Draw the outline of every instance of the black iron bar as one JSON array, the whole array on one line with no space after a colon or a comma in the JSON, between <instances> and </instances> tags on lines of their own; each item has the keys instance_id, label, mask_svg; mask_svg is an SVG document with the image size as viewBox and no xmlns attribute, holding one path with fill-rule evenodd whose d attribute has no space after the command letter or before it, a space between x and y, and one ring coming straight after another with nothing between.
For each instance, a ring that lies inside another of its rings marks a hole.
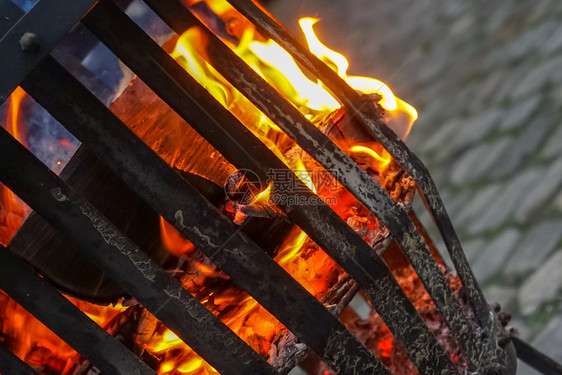
<instances>
[{"instance_id":1,"label":"black iron bar","mask_svg":"<svg viewBox=\"0 0 562 375\"><path fill-rule=\"evenodd\" d=\"M526 363L537 370L546 375L562 375L562 365L558 363L551 358L542 353L530 345L526 343L517 337L512 337L512 341L515 347L518 357Z\"/></svg>"},{"instance_id":2,"label":"black iron bar","mask_svg":"<svg viewBox=\"0 0 562 375\"><path fill-rule=\"evenodd\" d=\"M38 275L27 265L15 255L0 245L0 287L14 300L38 319L62 339L102 371L109 374L130 374L147 375L155 373L135 355L105 331ZM20 165L15 162L11 159L12 164Z\"/></svg>"},{"instance_id":3,"label":"black iron bar","mask_svg":"<svg viewBox=\"0 0 562 375\"><path fill-rule=\"evenodd\" d=\"M348 109L385 148L414 179L418 185L443 238L465 290L470 299L479 320L487 329L491 322L488 305L479 287L460 244L458 237L453 227L432 179L424 164L377 116L377 111L373 104L359 95L335 72L314 55L283 27L271 18L251 0L228 0L234 7L254 24L262 34L274 40L292 55L295 59L324 83Z\"/></svg>"},{"instance_id":4,"label":"black iron bar","mask_svg":"<svg viewBox=\"0 0 562 375\"><path fill-rule=\"evenodd\" d=\"M476 364L482 359L480 338L475 334L459 303L429 251L427 245L404 210L350 158L288 102L268 83L256 73L190 12L179 3L172 1L147 0L146 2L179 36L189 28L194 26L205 32L207 37L207 53L214 68L303 148L307 152L328 170L334 172L334 176L362 203L385 224L400 245L454 334L467 359Z\"/></svg>"},{"instance_id":5,"label":"black iron bar","mask_svg":"<svg viewBox=\"0 0 562 375\"><path fill-rule=\"evenodd\" d=\"M231 114L215 100L172 59L114 7L103 2L82 21L159 95L229 160L239 167L246 167L265 177L269 168L278 168L291 173L282 163ZM417 366L424 370L439 367L454 372L454 367L402 291L384 263L362 239L326 205L298 206L287 209L295 222L361 283L377 307L379 313L409 352ZM145 54L137 54L140 47ZM411 330L402 329L407 325Z\"/></svg>"},{"instance_id":6,"label":"black iron bar","mask_svg":"<svg viewBox=\"0 0 562 375\"><path fill-rule=\"evenodd\" d=\"M16 5L12 1L8 0L0 0L0 13L3 17L0 17L0 35L4 35L15 23L23 15L23 11Z\"/></svg>"},{"instance_id":7,"label":"black iron bar","mask_svg":"<svg viewBox=\"0 0 562 375\"><path fill-rule=\"evenodd\" d=\"M133 243L125 237L92 206L83 200L65 183L37 159L3 129L0 129L0 175L4 184L13 191L55 228L65 235L113 280L117 282L140 302L152 313L222 374L276 374L271 366L210 312L175 280L157 265ZM120 373L113 370L107 373Z\"/></svg>"},{"instance_id":8,"label":"black iron bar","mask_svg":"<svg viewBox=\"0 0 562 375\"><path fill-rule=\"evenodd\" d=\"M57 119L68 126L69 130L86 145L148 203L208 256L239 285L246 289L252 296L341 374L388 374L388 370L361 344L352 335L343 324L245 235L196 191L192 186L178 175L100 102L52 59L48 58L21 85ZM52 84L58 84L57 94L52 93L48 88Z\"/></svg>"},{"instance_id":9,"label":"black iron bar","mask_svg":"<svg viewBox=\"0 0 562 375\"><path fill-rule=\"evenodd\" d=\"M0 55L7 63L2 65L2 73L0 77L0 105L4 102L18 85L29 73L43 57L47 55L56 44L73 25L77 23L84 14L95 4L98 0L39 0L24 16L20 18L0 40ZM4 3L11 0L0 0ZM8 7L10 5L2 5Z\"/></svg>"},{"instance_id":10,"label":"black iron bar","mask_svg":"<svg viewBox=\"0 0 562 375\"><path fill-rule=\"evenodd\" d=\"M4 346L0 345L0 374L7 375L38 375L38 373L31 367L19 358L5 348Z\"/></svg>"}]
</instances>

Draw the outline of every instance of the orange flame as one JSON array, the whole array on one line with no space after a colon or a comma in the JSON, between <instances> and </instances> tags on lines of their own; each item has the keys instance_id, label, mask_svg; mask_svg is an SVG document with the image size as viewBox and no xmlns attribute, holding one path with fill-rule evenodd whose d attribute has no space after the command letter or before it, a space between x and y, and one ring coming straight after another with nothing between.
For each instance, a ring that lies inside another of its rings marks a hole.
<instances>
[{"instance_id":1,"label":"orange flame","mask_svg":"<svg viewBox=\"0 0 562 375\"><path fill-rule=\"evenodd\" d=\"M70 374L79 356L72 348L24 309L0 290L0 337L9 337L8 345L10 350L17 356L29 364L37 367L48 366L61 374ZM119 314L127 309L119 304L114 307L94 305L86 302L67 297L72 302L103 328Z\"/></svg>"},{"instance_id":2,"label":"orange flame","mask_svg":"<svg viewBox=\"0 0 562 375\"><path fill-rule=\"evenodd\" d=\"M280 129L221 76L206 59L206 38L201 30L193 27L181 35L172 56L224 106L228 109L272 150L313 191L318 194L308 170L301 158L289 161L281 150L286 149L286 137ZM246 24L244 29L236 31L241 41L236 45L229 44L230 48L307 117L311 118L337 110L341 105L321 83L310 80L290 55L274 41L262 39L251 25ZM244 293L233 294L227 290L210 292L201 300L244 340L265 355L269 346L267 340L285 327L278 322L254 300ZM417 115L415 109L395 96L386 84L372 78L346 75L349 64L344 56L328 48L320 42L314 33L313 26L318 20L303 17L300 22L311 51L331 67L355 89L365 94L376 94L380 96L379 104L386 110L386 122L393 125L399 136L405 137ZM296 228L279 247L275 260L311 293L317 296L330 285L330 276L338 268L332 260L314 244L302 230ZM158 370L159 374L185 373L194 374L216 374L215 370L200 358L168 329L150 338L145 344L148 351L156 355L164 355L164 360ZM367 160L367 164L376 171L390 163L390 156L381 146L368 144L357 144L346 147L351 154ZM169 249L185 246L184 240L170 234L170 227L163 226L163 241ZM250 206L270 205L272 184L256 195ZM223 1L212 1L208 4L218 13L232 14L233 10ZM203 264L197 264L197 273L201 275L211 275ZM220 313L227 306L236 313L224 316Z\"/></svg>"},{"instance_id":3,"label":"orange flame","mask_svg":"<svg viewBox=\"0 0 562 375\"><path fill-rule=\"evenodd\" d=\"M205 284L207 280L229 278L201 255L191 242L181 236L172 225L160 218L160 226L163 245L175 256L190 255L190 269L182 277L183 285L246 342L263 355L267 355L274 337L287 329L245 292L235 289L212 289ZM215 13L238 21L233 32L241 40L237 45L229 44L230 48L309 119L328 114L342 106L320 82L311 80L287 52L272 40L265 40L224 1L210 0L209 4ZM221 103L258 137L270 149L316 194L323 195L319 186L315 186L309 170L301 158L293 160L286 156L287 145L292 145L292 141L264 114L256 108L208 63L205 50L207 41L203 31L192 27L179 37L171 56ZM316 19L304 18L299 22L311 51L335 71L353 88L365 94L376 94L380 96L379 104L385 109L386 121L400 137L405 138L418 115L413 107L396 97L387 85L373 78L347 75L349 63L344 56L326 47L315 34L313 29ZM281 266L312 294L319 298L339 272L335 263L299 228L295 227L279 247L274 259ZM6 330L19 340L15 350L17 355L27 361L39 346L54 356L61 374L67 374L77 356L75 352L19 307L12 307L8 316L0 313L0 317L9 316L8 323L2 320L0 326L4 335ZM215 370L168 329L160 325L157 330L146 335L139 333L137 343L161 361L158 374L186 374L199 375L218 374ZM343 148L354 157L366 159L371 168L378 170L389 164L390 156L379 144L348 144ZM124 307L99 307L82 302L72 301L103 326L125 309ZM10 102L9 124L13 134L20 138L22 131L17 126L18 109L23 91L14 92ZM273 186L272 184L255 196L250 205L269 205ZM338 207L338 212L348 211L347 201L344 208Z\"/></svg>"},{"instance_id":4,"label":"orange flame","mask_svg":"<svg viewBox=\"0 0 562 375\"><path fill-rule=\"evenodd\" d=\"M371 158L371 164L374 166L373 169L378 170L377 166L383 167L387 166L391 159L390 155L384 150L380 151L380 154L376 151L369 147L361 145L355 145L350 148L351 153L360 153L365 154ZM386 156L381 156L381 154Z\"/></svg>"},{"instance_id":5,"label":"orange flame","mask_svg":"<svg viewBox=\"0 0 562 375\"><path fill-rule=\"evenodd\" d=\"M0 184L0 244L7 246L10 241L23 222L23 218L25 218L30 211L29 207L22 201L10 190L6 187ZM9 105L6 118L6 130L24 145L27 145L25 139L25 127L21 125L20 112L21 104L26 95L25 91L18 86L11 95L9 99Z\"/></svg>"}]
</instances>

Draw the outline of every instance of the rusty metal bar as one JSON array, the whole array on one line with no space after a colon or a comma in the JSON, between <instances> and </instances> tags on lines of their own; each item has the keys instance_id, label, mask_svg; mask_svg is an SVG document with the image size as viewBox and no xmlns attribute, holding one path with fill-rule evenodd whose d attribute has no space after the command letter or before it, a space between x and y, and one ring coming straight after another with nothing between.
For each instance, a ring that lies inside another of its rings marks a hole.
<instances>
[{"instance_id":1,"label":"rusty metal bar","mask_svg":"<svg viewBox=\"0 0 562 375\"><path fill-rule=\"evenodd\" d=\"M350 158L288 102L268 83L256 73L191 13L177 2L167 1L146 0L147 4L177 33L181 35L187 28L195 26L207 33L207 53L214 68L303 148L308 153L328 170L336 172L334 176L362 203L385 224L400 245L453 332L462 350L470 361L476 364L481 358L481 341L475 332L429 251L427 245L404 210Z\"/></svg>"},{"instance_id":2,"label":"rusty metal bar","mask_svg":"<svg viewBox=\"0 0 562 375\"><path fill-rule=\"evenodd\" d=\"M66 184L28 151L4 129L0 129L0 175L4 184L13 191L55 228L64 234L113 280L119 284L214 367L223 374L275 374L273 368L181 286L179 282L167 274L133 243L125 237L92 206L81 198ZM108 373L127 373L127 371L108 371Z\"/></svg>"},{"instance_id":3,"label":"rusty metal bar","mask_svg":"<svg viewBox=\"0 0 562 375\"><path fill-rule=\"evenodd\" d=\"M385 148L394 158L414 179L417 183L443 238L465 290L472 303L477 317L490 334L494 331L489 327L492 323L487 302L476 281L462 247L433 181L427 169L421 161L381 120L373 103L363 98L353 89L335 72L315 56L281 25L270 17L251 0L226 0L255 25L262 34L274 40L290 53L298 63L302 65L324 83L348 109L355 117Z\"/></svg>"},{"instance_id":4,"label":"rusty metal bar","mask_svg":"<svg viewBox=\"0 0 562 375\"><path fill-rule=\"evenodd\" d=\"M51 59L46 59L35 74L31 75L22 85L34 98L63 123L138 194L187 238L199 248L239 285L245 289L261 304L273 314L315 352L322 356L339 374L388 373L385 367L346 329L344 325L243 233L230 220L225 217L192 186L177 174L98 100ZM119 21L120 35L127 34L127 28ZM58 87L56 94L47 89L54 84ZM238 349L227 346L226 350L236 353ZM199 326L201 336L209 330ZM354 368L347 365L352 362L357 364ZM206 338L211 342L217 339Z\"/></svg>"},{"instance_id":5,"label":"rusty metal bar","mask_svg":"<svg viewBox=\"0 0 562 375\"><path fill-rule=\"evenodd\" d=\"M174 61L148 38L119 11L103 1L83 21L98 36L160 96L225 156L237 166L251 168L261 176L265 176L269 168L287 169L275 156L224 108L219 104ZM362 239L326 205L292 207L288 210L292 219L361 283L370 296L381 315L413 357L419 367L429 369L439 365L454 371L454 367L427 328L392 276L384 263ZM385 298L391 289L396 298ZM403 329L405 323L412 327L410 331ZM139 47L143 49L144 55L138 56Z\"/></svg>"},{"instance_id":6,"label":"rusty metal bar","mask_svg":"<svg viewBox=\"0 0 562 375\"><path fill-rule=\"evenodd\" d=\"M19 304L32 314L56 334L102 371L109 373L127 373L139 375L156 374L135 355L101 328L42 278L37 275L30 267L4 247L0 245L0 287ZM7 159L13 164L17 165L21 168L22 164L14 163L14 159ZM7 133L2 129L2 135Z\"/></svg>"}]
</instances>

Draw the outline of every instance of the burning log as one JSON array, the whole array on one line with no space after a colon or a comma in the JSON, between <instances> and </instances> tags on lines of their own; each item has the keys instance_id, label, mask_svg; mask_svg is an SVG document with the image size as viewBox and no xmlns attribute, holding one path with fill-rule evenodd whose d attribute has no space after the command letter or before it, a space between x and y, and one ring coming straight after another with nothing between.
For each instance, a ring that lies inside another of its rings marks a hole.
<instances>
[{"instance_id":1,"label":"burning log","mask_svg":"<svg viewBox=\"0 0 562 375\"><path fill-rule=\"evenodd\" d=\"M222 186L235 168L190 127L140 80L136 80L112 106L113 110L150 146L203 194L218 205L224 205L224 190ZM160 221L159 216L88 150L82 146L71 159L61 174L62 178L72 186L159 264L170 262L170 255L161 240ZM126 293L95 266L76 250L74 246L36 213L32 213L10 243L10 249L29 262L64 291L76 297L99 303L115 302ZM291 226L282 216L272 218L254 220L242 229L267 251L273 253L277 245L287 234Z\"/></svg>"}]
</instances>

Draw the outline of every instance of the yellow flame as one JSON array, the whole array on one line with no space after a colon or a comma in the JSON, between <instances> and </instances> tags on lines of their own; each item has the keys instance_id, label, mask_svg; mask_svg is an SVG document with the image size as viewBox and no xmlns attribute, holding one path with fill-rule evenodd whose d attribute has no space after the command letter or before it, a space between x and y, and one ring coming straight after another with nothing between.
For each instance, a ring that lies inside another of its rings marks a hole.
<instances>
[{"instance_id":1,"label":"yellow flame","mask_svg":"<svg viewBox=\"0 0 562 375\"><path fill-rule=\"evenodd\" d=\"M273 185L273 181L269 183L269 185L265 189L256 195L250 204L251 205L268 205L271 194L272 187Z\"/></svg>"},{"instance_id":2,"label":"yellow flame","mask_svg":"<svg viewBox=\"0 0 562 375\"><path fill-rule=\"evenodd\" d=\"M287 245L283 247L282 251L280 251L276 259L281 265L289 261L290 260L295 258L296 253L298 253L306 241L308 237L304 231L300 230L294 239L289 241Z\"/></svg>"},{"instance_id":3,"label":"yellow flame","mask_svg":"<svg viewBox=\"0 0 562 375\"><path fill-rule=\"evenodd\" d=\"M384 167L385 166L389 163L391 159L389 154L387 157L383 157L378 153L372 149L368 147L359 145L355 145L350 148L350 151L356 153L364 153L368 155L378 162Z\"/></svg>"},{"instance_id":4,"label":"yellow flame","mask_svg":"<svg viewBox=\"0 0 562 375\"><path fill-rule=\"evenodd\" d=\"M316 189L310 176L307 170L307 169L302 161L300 158L296 160L294 171L297 177L304 183L315 193L317 193Z\"/></svg>"},{"instance_id":5,"label":"yellow flame","mask_svg":"<svg viewBox=\"0 0 562 375\"><path fill-rule=\"evenodd\" d=\"M319 21L314 18L305 17L300 19L299 23L307 41L310 51L330 67L354 89L365 94L377 94L381 96L380 105L388 111L390 111L392 116L399 118L405 117L404 121L408 122L406 126L403 125L399 128L407 128L400 136L404 139L407 135L411 126L418 116L417 112L414 107L396 97L387 85L376 79L368 77L356 76L348 76L347 71L349 64L346 58L342 55L328 48L319 40L314 31L313 26Z\"/></svg>"},{"instance_id":6,"label":"yellow flame","mask_svg":"<svg viewBox=\"0 0 562 375\"><path fill-rule=\"evenodd\" d=\"M179 62L186 71L187 71L223 105L227 106L230 98L229 93L226 88L228 85L210 64L201 58L195 46L201 47L206 45L206 39L200 29L194 27L187 30L180 36L176 45L173 51L170 55Z\"/></svg>"}]
</instances>

